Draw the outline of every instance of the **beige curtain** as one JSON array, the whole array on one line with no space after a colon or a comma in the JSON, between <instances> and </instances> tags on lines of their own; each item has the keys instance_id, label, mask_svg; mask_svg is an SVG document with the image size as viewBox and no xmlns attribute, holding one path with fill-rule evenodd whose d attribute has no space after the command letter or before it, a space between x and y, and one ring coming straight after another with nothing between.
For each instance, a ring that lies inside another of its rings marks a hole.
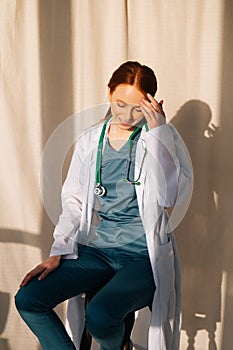
<instances>
[{"instance_id":1,"label":"beige curtain","mask_svg":"<svg viewBox=\"0 0 233 350\"><path fill-rule=\"evenodd\" d=\"M137 60L152 67L157 74L159 83L158 99L163 98L168 120L176 126L187 144L193 162L195 178L193 198L188 213L176 231L182 266L183 282L183 315L181 349L216 350L228 350L232 348L233 264L233 217L232 213L233 201L232 170L233 50L232 44L233 22L233 3L229 0L166 0L0 0L0 66L1 166L0 181L1 191L0 214L0 349L34 350L39 349L38 342L16 313L13 298L22 277L27 271L47 257L52 240L53 224L60 210L59 193L62 180L61 164L64 160L63 179L68 165L74 139L82 129L100 119L105 111L100 107L107 102L107 84L112 71L126 60ZM133 335L136 349L146 349L146 325L150 316L147 310L138 313ZM44 150L47 143L53 144L54 140L61 140L53 152L53 162L49 165L54 172L53 187L41 173L41 165L48 169ZM40 194L51 191L52 204ZM65 304L57 309L64 320Z\"/></svg>"}]
</instances>

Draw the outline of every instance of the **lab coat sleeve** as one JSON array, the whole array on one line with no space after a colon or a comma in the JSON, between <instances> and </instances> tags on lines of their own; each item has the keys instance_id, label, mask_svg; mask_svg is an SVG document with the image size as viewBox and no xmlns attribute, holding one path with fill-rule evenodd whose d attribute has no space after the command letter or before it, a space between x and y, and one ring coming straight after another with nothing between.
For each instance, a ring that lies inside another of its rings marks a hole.
<instances>
[{"instance_id":1,"label":"lab coat sleeve","mask_svg":"<svg viewBox=\"0 0 233 350\"><path fill-rule=\"evenodd\" d=\"M80 181L79 177L80 171L79 171L82 165L81 155L83 154L83 149L79 140L76 145L75 149L68 172L66 179L62 188L61 196L62 206L62 212L60 216L57 224L54 231L54 242L51 248L50 256L72 254L76 257L76 248L77 234L80 224L82 208L82 201Z\"/></svg>"},{"instance_id":2,"label":"lab coat sleeve","mask_svg":"<svg viewBox=\"0 0 233 350\"><path fill-rule=\"evenodd\" d=\"M186 148L183 141L178 133L171 124L164 124L149 130L145 135L145 141L149 157L149 163L152 168L153 180L154 185L155 183L158 202L161 207L172 207L178 204L180 204L187 195L190 190L190 184L192 180L192 168L190 159Z\"/></svg>"}]
</instances>

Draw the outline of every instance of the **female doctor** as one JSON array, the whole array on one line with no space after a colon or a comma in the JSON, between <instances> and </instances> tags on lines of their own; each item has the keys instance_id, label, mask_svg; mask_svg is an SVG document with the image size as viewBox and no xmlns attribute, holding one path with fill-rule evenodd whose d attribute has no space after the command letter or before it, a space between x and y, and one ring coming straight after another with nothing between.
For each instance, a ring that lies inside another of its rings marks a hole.
<instances>
[{"instance_id":1,"label":"female doctor","mask_svg":"<svg viewBox=\"0 0 233 350\"><path fill-rule=\"evenodd\" d=\"M137 62L128 61L123 64L113 73L108 85L111 114L104 121L84 131L78 139L67 177L62 189L62 212L54 232L54 242L51 249L50 257L27 274L22 281L16 297L16 306L22 318L38 338L44 350L75 350L74 344L68 335L62 322L53 310L56 305L81 293L98 291L87 306L86 313L86 327L99 344L101 350L121 350L124 334L124 319L129 313L150 305L152 310L148 344L149 350L179 350L180 296L180 281L178 260L175 239L169 229L169 219L166 209L181 203L189 194L191 190L192 174L191 165L183 143L175 128L166 123L162 100L158 102L154 97L157 89L157 82L154 72L148 67Z\"/></svg>"}]
</instances>

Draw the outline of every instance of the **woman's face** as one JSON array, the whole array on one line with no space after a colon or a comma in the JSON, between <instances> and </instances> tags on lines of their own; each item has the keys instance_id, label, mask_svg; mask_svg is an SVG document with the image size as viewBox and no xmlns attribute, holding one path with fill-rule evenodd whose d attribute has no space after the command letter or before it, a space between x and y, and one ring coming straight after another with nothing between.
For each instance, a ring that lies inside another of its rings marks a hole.
<instances>
[{"instance_id":1,"label":"woman's face","mask_svg":"<svg viewBox=\"0 0 233 350\"><path fill-rule=\"evenodd\" d=\"M145 97L141 91L133 85L125 84L120 84L115 89L112 94L109 94L109 100L111 103L112 121L116 123L119 129L126 130L130 130L134 128L144 117L140 106L140 101Z\"/></svg>"}]
</instances>

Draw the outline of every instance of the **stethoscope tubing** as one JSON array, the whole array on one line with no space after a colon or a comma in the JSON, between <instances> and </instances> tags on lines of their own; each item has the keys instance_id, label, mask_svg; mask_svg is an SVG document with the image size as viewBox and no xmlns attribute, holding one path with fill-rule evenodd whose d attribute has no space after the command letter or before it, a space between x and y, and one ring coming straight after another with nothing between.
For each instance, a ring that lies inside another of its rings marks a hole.
<instances>
[{"instance_id":1,"label":"stethoscope tubing","mask_svg":"<svg viewBox=\"0 0 233 350\"><path fill-rule=\"evenodd\" d=\"M107 118L103 125L99 139L97 152L96 165L96 185L94 190L94 194L101 197L105 195L106 194L106 190L101 181L101 173L102 159L103 145L105 134L106 128L108 123L112 117L111 115L109 118ZM142 168L145 158L147 151L146 147L140 168L140 171L137 179L135 180L130 180L129 177L130 165L131 161L132 147L132 140L141 129L141 125L137 127L136 127L132 134L130 136L127 142L128 143L129 153L129 157L127 162L126 171L126 177L124 181L132 185L140 185L140 184L139 180L142 172ZM148 128L147 123L145 126L148 132Z\"/></svg>"}]
</instances>

